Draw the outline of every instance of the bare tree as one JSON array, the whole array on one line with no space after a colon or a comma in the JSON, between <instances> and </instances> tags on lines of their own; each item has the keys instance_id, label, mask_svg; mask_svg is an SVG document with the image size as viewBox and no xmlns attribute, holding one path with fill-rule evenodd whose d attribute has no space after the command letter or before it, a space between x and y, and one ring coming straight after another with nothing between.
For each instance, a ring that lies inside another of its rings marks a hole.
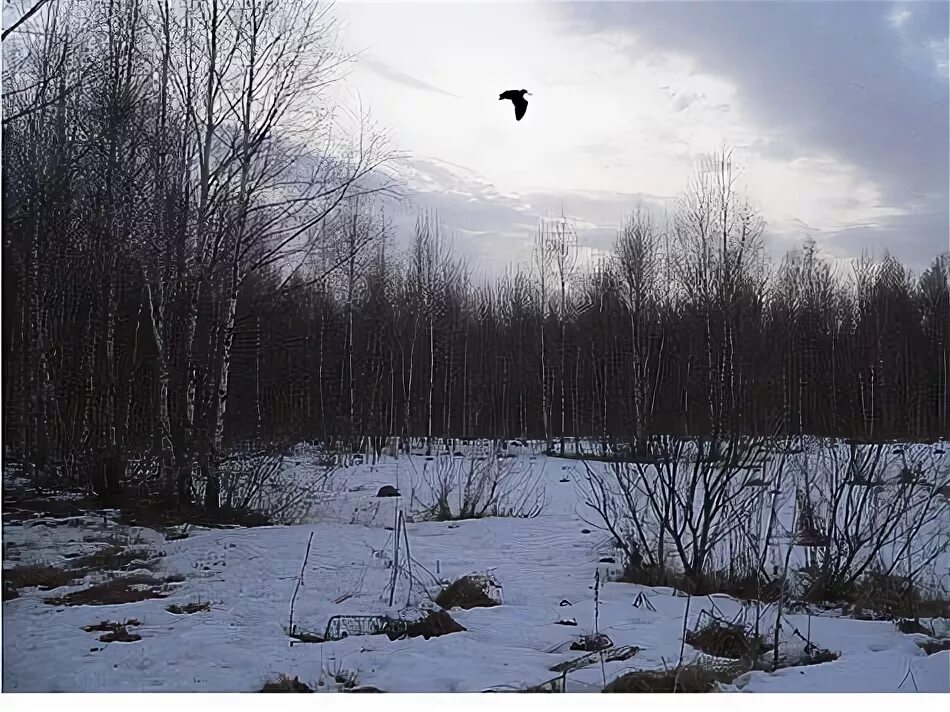
<instances>
[{"instance_id":1,"label":"bare tree","mask_svg":"<svg viewBox=\"0 0 950 712\"><path fill-rule=\"evenodd\" d=\"M650 217L639 210L626 220L615 246L616 270L622 286L620 295L629 316L633 363L633 411L635 451L639 455L645 455L647 428L654 408L664 347L663 334L658 346L654 348L655 324L659 305L659 290L661 275L660 234ZM655 353L656 363L650 368Z\"/></svg>"}]
</instances>

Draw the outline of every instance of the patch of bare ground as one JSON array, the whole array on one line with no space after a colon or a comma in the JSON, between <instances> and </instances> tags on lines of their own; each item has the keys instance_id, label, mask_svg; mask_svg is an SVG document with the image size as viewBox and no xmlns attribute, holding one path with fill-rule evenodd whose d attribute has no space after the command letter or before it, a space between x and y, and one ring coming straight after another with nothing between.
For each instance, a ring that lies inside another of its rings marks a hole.
<instances>
[{"instance_id":1,"label":"patch of bare ground","mask_svg":"<svg viewBox=\"0 0 950 712\"><path fill-rule=\"evenodd\" d=\"M260 692L283 692L306 693L312 693L313 691L309 686L299 681L298 677L291 678L281 673L276 680L266 682Z\"/></svg>"},{"instance_id":2,"label":"patch of bare ground","mask_svg":"<svg viewBox=\"0 0 950 712\"><path fill-rule=\"evenodd\" d=\"M917 644L927 655L932 655L941 652L950 650L950 638L919 641Z\"/></svg>"},{"instance_id":3,"label":"patch of bare ground","mask_svg":"<svg viewBox=\"0 0 950 712\"><path fill-rule=\"evenodd\" d=\"M628 565L619 579L620 583L632 583L652 587L669 587L693 595L726 594L740 600L750 601L775 602L781 595L781 582L753 574L738 574L727 571L714 571L706 573L698 580L680 574L662 570L657 566L632 566Z\"/></svg>"},{"instance_id":4,"label":"patch of bare ground","mask_svg":"<svg viewBox=\"0 0 950 712\"><path fill-rule=\"evenodd\" d=\"M835 661L840 657L840 653L819 647L813 644L808 644L801 653L793 657L781 656L777 665L770 662L762 667L769 672L785 668L815 665Z\"/></svg>"},{"instance_id":5,"label":"patch of bare ground","mask_svg":"<svg viewBox=\"0 0 950 712\"><path fill-rule=\"evenodd\" d=\"M210 602L199 603L197 602L193 602L182 606L175 604L170 605L166 607L167 611L174 614L194 614L194 613L210 611L211 607Z\"/></svg>"},{"instance_id":6,"label":"patch of bare ground","mask_svg":"<svg viewBox=\"0 0 950 712\"><path fill-rule=\"evenodd\" d=\"M9 582L13 589L30 588L35 587L45 591L69 585L84 576L86 572L82 570L70 569L63 569L47 565L32 565L11 568L2 570L5 582Z\"/></svg>"},{"instance_id":7,"label":"patch of bare ground","mask_svg":"<svg viewBox=\"0 0 950 712\"><path fill-rule=\"evenodd\" d=\"M135 642L141 640L141 636L127 628L141 625L139 621L135 619L131 619L121 623L105 621L96 624L84 626L83 630L87 632L101 632L104 634L99 637L99 641L104 643L119 642Z\"/></svg>"},{"instance_id":8,"label":"patch of bare ground","mask_svg":"<svg viewBox=\"0 0 950 712\"><path fill-rule=\"evenodd\" d=\"M14 523L22 523L30 520L42 518L65 519L69 518L82 517L101 505L93 500L85 499L58 499L37 497L18 493L12 496L5 492L3 511L3 522L7 524Z\"/></svg>"},{"instance_id":9,"label":"patch of bare ground","mask_svg":"<svg viewBox=\"0 0 950 712\"><path fill-rule=\"evenodd\" d=\"M141 575L133 575L93 585L88 588L58 597L45 598L43 602L52 605L72 606L87 605L117 605L136 602L149 599L164 598L169 595L168 584L182 581L182 577L160 578Z\"/></svg>"},{"instance_id":10,"label":"patch of bare ground","mask_svg":"<svg viewBox=\"0 0 950 712\"><path fill-rule=\"evenodd\" d=\"M70 568L89 571L102 571L106 572L125 571L137 569L154 569L157 565L157 560L160 555L148 550L137 550L114 545L110 545L91 554L72 559L69 564Z\"/></svg>"},{"instance_id":11,"label":"patch of bare ground","mask_svg":"<svg viewBox=\"0 0 950 712\"><path fill-rule=\"evenodd\" d=\"M131 526L141 526L164 532L171 531L173 536L185 525L194 525L212 528L231 527L246 527L265 526L271 524L270 520L263 514L256 512L223 508L212 514L200 508L191 506L180 507L175 503L136 500L122 503L119 523Z\"/></svg>"},{"instance_id":12,"label":"patch of bare ground","mask_svg":"<svg viewBox=\"0 0 950 712\"><path fill-rule=\"evenodd\" d=\"M905 577L874 572L870 572L857 582L843 584L825 581L821 575L805 571L809 581L803 600L810 603L841 605L843 614L859 620L891 620L950 617L950 599L919 587L908 581Z\"/></svg>"},{"instance_id":13,"label":"patch of bare ground","mask_svg":"<svg viewBox=\"0 0 950 712\"><path fill-rule=\"evenodd\" d=\"M704 666L692 664L664 670L636 671L624 674L610 682L604 689L604 693L709 693L718 691L718 683L730 683L732 680L712 669Z\"/></svg>"},{"instance_id":14,"label":"patch of bare ground","mask_svg":"<svg viewBox=\"0 0 950 712\"><path fill-rule=\"evenodd\" d=\"M913 619L901 619L895 622L895 626L900 633L909 634L921 634L929 636L933 636L933 631L921 624L919 620Z\"/></svg>"}]
</instances>

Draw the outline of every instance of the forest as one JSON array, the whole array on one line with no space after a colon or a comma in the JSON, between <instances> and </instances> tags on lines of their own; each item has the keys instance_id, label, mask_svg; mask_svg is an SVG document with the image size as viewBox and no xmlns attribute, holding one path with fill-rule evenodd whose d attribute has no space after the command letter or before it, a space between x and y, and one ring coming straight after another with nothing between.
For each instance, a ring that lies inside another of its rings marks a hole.
<instances>
[{"instance_id":1,"label":"forest","mask_svg":"<svg viewBox=\"0 0 950 712\"><path fill-rule=\"evenodd\" d=\"M333 104L330 89L351 59L341 53L329 8L297 0L74 1L44 15L42 31L5 37L3 108L3 432L5 460L52 481L87 483L103 498L121 491L136 463L147 462L156 491L190 502L192 480L202 481L205 508L219 508L220 468L233 451L313 441L349 453L385 438L544 440L548 451L564 453L565 441L584 440L603 452L628 448L645 454L653 436L823 436L866 442L927 441L950 435L950 252L917 275L888 254L838 268L810 241L775 264L766 258L767 223L737 188L738 161L728 148L706 158L666 216L632 205L609 255L582 265L571 219L541 219L529 268L486 276L458 256L438 216L420 210L413 235L395 235L387 215L403 157L370 118Z\"/></svg>"}]
</instances>

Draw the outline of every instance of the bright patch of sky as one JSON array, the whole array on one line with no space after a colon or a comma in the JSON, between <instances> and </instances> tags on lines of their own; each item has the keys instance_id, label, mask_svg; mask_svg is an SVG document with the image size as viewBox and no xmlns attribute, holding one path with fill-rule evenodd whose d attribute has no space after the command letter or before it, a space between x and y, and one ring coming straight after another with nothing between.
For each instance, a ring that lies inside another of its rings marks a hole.
<instances>
[{"instance_id":1,"label":"bright patch of sky","mask_svg":"<svg viewBox=\"0 0 950 712\"><path fill-rule=\"evenodd\" d=\"M949 247L948 193L947 3L671 3L397 2L343 2L337 5L346 50L362 52L342 90L370 109L377 120L390 127L393 142L412 156L404 177L418 207L436 209L466 255L497 266L524 261L540 215L563 212L577 219L581 242L594 251L606 249L620 219L641 203L664 206L683 191L701 156L725 145L734 147L744 191L767 219L773 254L779 254L807 236L815 237L829 255L845 258L866 250L889 250L919 269ZM512 88L532 91L526 118L516 123L510 102L498 101L499 92ZM409 214L396 217L404 228L412 225Z\"/></svg>"}]
</instances>

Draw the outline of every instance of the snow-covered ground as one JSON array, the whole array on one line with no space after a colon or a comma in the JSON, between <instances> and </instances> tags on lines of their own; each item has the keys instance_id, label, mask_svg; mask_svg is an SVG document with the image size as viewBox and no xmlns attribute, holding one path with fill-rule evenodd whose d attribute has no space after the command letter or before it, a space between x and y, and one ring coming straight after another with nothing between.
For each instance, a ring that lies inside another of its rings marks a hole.
<instances>
[{"instance_id":1,"label":"snow-covered ground","mask_svg":"<svg viewBox=\"0 0 950 712\"><path fill-rule=\"evenodd\" d=\"M409 522L406 527L412 567L399 567L393 606L389 606L394 548L392 527L399 508L412 520L417 509L408 495L423 486L425 468L433 465L422 457L384 458L382 464L348 467L334 495L313 507L306 524L245 529L191 529L187 538L172 541L148 529L133 529L153 551L164 553L158 574L184 576L167 598L110 606L56 606L42 602L52 593L23 588L19 597L3 603L3 690L13 691L253 691L283 673L318 690L336 690L335 675L355 674L359 683L388 691L474 692L532 687L559 676L549 668L583 654L568 649L577 636L594 632L595 572L607 578L618 565L599 561L615 554L604 534L587 525L573 477L581 466L569 460L532 455L526 450L516 455L520 466L543 482L545 508L532 519L492 518L454 522ZM891 623L854 620L833 615L787 615L781 639L793 640L792 630L808 631L815 645L842 653L837 661L772 673L752 672L737 679L733 689L748 692L845 691L858 692L950 692L950 651L927 656L915 642L920 636L900 634ZM626 660L593 665L567 674L567 691L597 691L624 671L672 667L680 660L685 612L691 629L705 609L732 618L743 606L727 596L682 598L672 591L622 583L601 584L598 626L618 646L636 646L640 652ZM397 615L419 610L439 584L473 572L491 572L503 588L503 606L450 612L467 631L425 640L356 635L326 643L296 643L287 635L289 612L312 534L312 541L294 606L295 629L322 635L332 615ZM4 567L40 562L62 565L67 555L90 552L120 529L112 521L89 517L81 526L3 525ZM82 626L137 618L139 642L102 643ZM210 602L211 610L183 616L167 612L167 605ZM316 472L305 448L288 463L302 472ZM375 498L377 488L397 485L403 498ZM56 595L86 587L88 580L54 591ZM698 652L685 645L684 662L697 658ZM576 628L556 623L564 618L576 619ZM406 562L405 539L398 555ZM651 605L633 605L645 596Z\"/></svg>"}]
</instances>

